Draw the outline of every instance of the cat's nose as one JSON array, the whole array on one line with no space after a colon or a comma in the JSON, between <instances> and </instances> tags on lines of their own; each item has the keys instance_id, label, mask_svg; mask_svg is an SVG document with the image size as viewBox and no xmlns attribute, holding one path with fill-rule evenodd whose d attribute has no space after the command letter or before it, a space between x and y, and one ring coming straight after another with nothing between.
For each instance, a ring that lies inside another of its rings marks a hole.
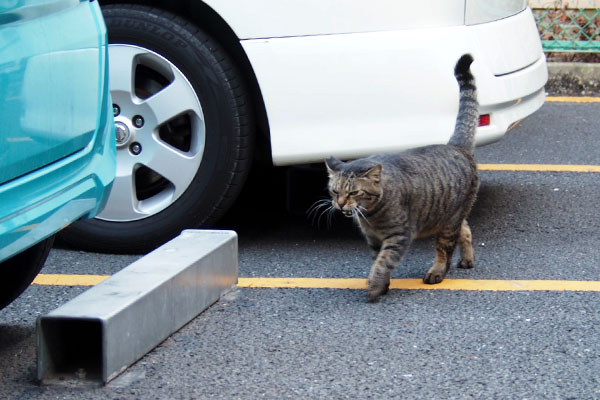
<instances>
[{"instance_id":1,"label":"cat's nose","mask_svg":"<svg viewBox=\"0 0 600 400\"><path fill-rule=\"evenodd\" d=\"M338 196L337 201L337 202L341 209L342 209L347 202L347 197L343 196Z\"/></svg>"}]
</instances>

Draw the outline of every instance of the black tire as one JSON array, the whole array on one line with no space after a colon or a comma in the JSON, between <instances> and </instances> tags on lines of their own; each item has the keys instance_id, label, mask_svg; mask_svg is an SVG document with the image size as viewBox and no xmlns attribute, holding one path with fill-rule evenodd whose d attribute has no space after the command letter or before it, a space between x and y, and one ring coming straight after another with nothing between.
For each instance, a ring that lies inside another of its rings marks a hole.
<instances>
[{"instance_id":1,"label":"black tire","mask_svg":"<svg viewBox=\"0 0 600 400\"><path fill-rule=\"evenodd\" d=\"M35 278L43 266L48 256L53 244L54 236L49 238L1 263L0 264L0 272L2 275L0 282L0 309L4 308L19 296L31 283Z\"/></svg>"},{"instance_id":2,"label":"black tire","mask_svg":"<svg viewBox=\"0 0 600 400\"><path fill-rule=\"evenodd\" d=\"M173 14L161 10L140 5L110 5L102 8L107 27L110 44L128 44L138 46L158 54L177 67L191 85L201 105L205 124L205 146L201 162L193 179L183 194L162 211L142 219L123 221L96 219L78 222L62 232L60 237L72 245L85 250L115 253L146 253L179 234L185 228L209 228L230 208L239 193L250 169L253 146L253 135L250 109L242 77L219 44L196 26Z\"/></svg>"}]
</instances>

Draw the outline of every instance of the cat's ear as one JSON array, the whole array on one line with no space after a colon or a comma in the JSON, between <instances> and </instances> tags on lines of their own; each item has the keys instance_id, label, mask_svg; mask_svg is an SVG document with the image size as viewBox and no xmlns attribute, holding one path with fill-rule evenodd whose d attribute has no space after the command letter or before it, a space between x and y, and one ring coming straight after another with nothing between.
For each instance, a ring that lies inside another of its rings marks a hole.
<instances>
[{"instance_id":1,"label":"cat's ear","mask_svg":"<svg viewBox=\"0 0 600 400\"><path fill-rule=\"evenodd\" d=\"M343 163L343 162L335 157L331 156L325 160L325 162L329 175L334 175L335 173Z\"/></svg>"},{"instance_id":2,"label":"cat's ear","mask_svg":"<svg viewBox=\"0 0 600 400\"><path fill-rule=\"evenodd\" d=\"M381 164L377 164L377 165L371 168L362 174L361 177L364 177L376 183L379 183L381 178L382 166Z\"/></svg>"}]
</instances>

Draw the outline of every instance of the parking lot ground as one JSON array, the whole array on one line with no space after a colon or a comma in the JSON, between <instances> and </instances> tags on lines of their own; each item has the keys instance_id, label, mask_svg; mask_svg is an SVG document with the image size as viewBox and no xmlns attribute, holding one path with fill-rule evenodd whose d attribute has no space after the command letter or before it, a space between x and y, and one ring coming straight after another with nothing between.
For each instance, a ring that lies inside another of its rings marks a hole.
<instances>
[{"instance_id":1,"label":"parking lot ground","mask_svg":"<svg viewBox=\"0 0 600 400\"><path fill-rule=\"evenodd\" d=\"M66 279L51 285L34 284L19 300L0 312L0 398L72 399L329 398L501 399L600 398L600 305L599 238L600 173L595 170L600 164L600 117L596 103L548 102L541 110L518 125L502 141L477 149L476 157L482 165L552 165L554 169L483 169L481 190L471 217L477 264L473 270L451 269L445 285L466 285L456 289L421 290L418 282L434 258L432 240L417 241L392 276L399 286L375 304L367 304L363 287L371 260L363 240L349 221L336 216L328 227L326 221L307 222L306 217L286 214L267 190L249 190L223 226L239 233L240 285L104 388L38 387L35 382L35 318L81 293L86 287L72 279L103 279L138 258L55 249L40 279ZM522 284L517 290L466 289L488 283L494 286ZM595 167L589 172L555 167L567 165ZM271 288L250 287L273 279ZM356 289L333 288L341 283Z\"/></svg>"}]
</instances>

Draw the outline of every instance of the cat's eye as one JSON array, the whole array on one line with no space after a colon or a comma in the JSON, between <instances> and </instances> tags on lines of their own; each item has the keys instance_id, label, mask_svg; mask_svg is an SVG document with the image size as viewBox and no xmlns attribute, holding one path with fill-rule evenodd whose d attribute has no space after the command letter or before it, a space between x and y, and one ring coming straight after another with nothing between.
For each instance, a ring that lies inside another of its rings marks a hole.
<instances>
[{"instance_id":1,"label":"cat's eye","mask_svg":"<svg viewBox=\"0 0 600 400\"><path fill-rule=\"evenodd\" d=\"M349 196L355 196L359 194L359 191L358 191L354 190L356 191L351 191L349 194Z\"/></svg>"}]
</instances>

